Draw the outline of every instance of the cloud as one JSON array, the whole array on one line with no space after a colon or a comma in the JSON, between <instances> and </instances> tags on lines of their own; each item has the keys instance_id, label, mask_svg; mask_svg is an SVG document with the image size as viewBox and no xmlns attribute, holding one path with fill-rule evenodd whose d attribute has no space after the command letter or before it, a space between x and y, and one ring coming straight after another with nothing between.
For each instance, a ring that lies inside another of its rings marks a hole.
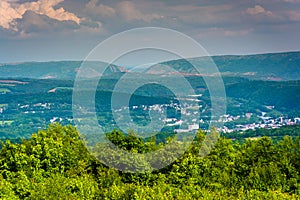
<instances>
[{"instance_id":1,"label":"cloud","mask_svg":"<svg viewBox=\"0 0 300 200\"><path fill-rule=\"evenodd\" d=\"M261 6L259 5L254 5L256 6L252 8L248 8L246 11L246 13L250 14L251 15L260 15L273 16L273 13L272 12L267 10Z\"/></svg>"},{"instance_id":2,"label":"cloud","mask_svg":"<svg viewBox=\"0 0 300 200\"><path fill-rule=\"evenodd\" d=\"M73 13L67 11L62 7L56 8L60 3L65 0L39 0L35 2L30 2L20 3L16 1L2 0L0 4L0 26L6 29L9 29L14 31L18 31L17 19L22 19L24 15L27 11L30 11L40 15L44 15L52 19L59 21L72 21L78 24L80 24L81 19Z\"/></svg>"},{"instance_id":3,"label":"cloud","mask_svg":"<svg viewBox=\"0 0 300 200\"><path fill-rule=\"evenodd\" d=\"M55 19L59 21L73 21L77 23L78 25L80 22L80 18L79 18L74 14L67 11L62 7L55 9L53 8L56 6L60 3L64 1L65 0L39 0L36 2L30 2L22 4L17 8L17 12L25 14L24 13L29 10L41 15L45 15L49 17L50 18Z\"/></svg>"},{"instance_id":4,"label":"cloud","mask_svg":"<svg viewBox=\"0 0 300 200\"><path fill-rule=\"evenodd\" d=\"M247 35L253 31L252 29L245 29L241 30L224 30L224 35L227 36L243 36Z\"/></svg>"},{"instance_id":5,"label":"cloud","mask_svg":"<svg viewBox=\"0 0 300 200\"><path fill-rule=\"evenodd\" d=\"M126 20L128 21L137 20L142 20L146 22L150 22L155 19L160 19L164 17L162 16L154 13L150 14L144 14L140 11L137 8L133 2L129 1L122 1L117 5L118 13L118 14Z\"/></svg>"},{"instance_id":6,"label":"cloud","mask_svg":"<svg viewBox=\"0 0 300 200\"><path fill-rule=\"evenodd\" d=\"M240 28L233 28L215 27L211 27L213 28L208 28L203 30L202 32L198 31L197 37L202 39L205 38L209 38L213 37L218 38L216 37L227 38L243 37L247 36L253 32L253 29L249 28L242 29Z\"/></svg>"},{"instance_id":7,"label":"cloud","mask_svg":"<svg viewBox=\"0 0 300 200\"><path fill-rule=\"evenodd\" d=\"M49 17L45 15L37 14L36 12L30 11L26 11L24 14L22 19L17 19L16 22L18 23L18 27L21 31L20 32L20 36L27 37L25 36L30 36L35 34L39 34L45 32L49 34L50 33L56 33L58 29L60 33L62 33L66 30L74 30L79 29L79 25L76 22L67 20L68 21L61 21L57 22L57 20Z\"/></svg>"},{"instance_id":8,"label":"cloud","mask_svg":"<svg viewBox=\"0 0 300 200\"><path fill-rule=\"evenodd\" d=\"M89 14L94 15L92 16L109 17L114 16L116 12L115 9L109 6L101 4L98 3L98 0L90 0L86 5L85 7L85 11Z\"/></svg>"},{"instance_id":9,"label":"cloud","mask_svg":"<svg viewBox=\"0 0 300 200\"><path fill-rule=\"evenodd\" d=\"M300 3L300 0L283 0L283 2L292 3Z\"/></svg>"},{"instance_id":10,"label":"cloud","mask_svg":"<svg viewBox=\"0 0 300 200\"><path fill-rule=\"evenodd\" d=\"M99 0L88 0L81 12L82 20L80 24L82 26L82 30L85 30L89 33L95 33L110 34L137 27L145 26L145 23L149 25L154 23L163 18L162 16L153 12L153 3L141 1L133 3L132 1L119 1L113 2L109 1L104 4Z\"/></svg>"},{"instance_id":11,"label":"cloud","mask_svg":"<svg viewBox=\"0 0 300 200\"><path fill-rule=\"evenodd\" d=\"M296 11L289 11L285 12L286 15L289 20L294 21L298 21L299 23L300 19L300 13Z\"/></svg>"},{"instance_id":12,"label":"cloud","mask_svg":"<svg viewBox=\"0 0 300 200\"><path fill-rule=\"evenodd\" d=\"M170 25L177 30L181 30L196 31L190 34L198 34L195 32L203 31L210 28L215 27L225 28L235 26L239 26L242 20L240 16L241 11L235 8L236 5L227 4L209 5L203 5L199 3L199 5L192 5L186 4L171 6L168 7L168 14L162 13L165 15L165 19L172 18L174 22Z\"/></svg>"},{"instance_id":13,"label":"cloud","mask_svg":"<svg viewBox=\"0 0 300 200\"><path fill-rule=\"evenodd\" d=\"M1 1L0 4L0 26L6 29L11 29L16 31L17 30L15 26L16 26L15 22L14 21L15 19L19 19L23 17L22 16L18 11L11 7L11 6L8 2L4 1Z\"/></svg>"}]
</instances>

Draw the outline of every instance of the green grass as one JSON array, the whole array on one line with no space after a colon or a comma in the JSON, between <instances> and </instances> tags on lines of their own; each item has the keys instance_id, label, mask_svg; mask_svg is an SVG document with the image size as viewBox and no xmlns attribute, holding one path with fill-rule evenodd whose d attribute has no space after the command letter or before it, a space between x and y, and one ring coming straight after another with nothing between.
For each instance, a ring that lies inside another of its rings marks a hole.
<instances>
[{"instance_id":1,"label":"green grass","mask_svg":"<svg viewBox=\"0 0 300 200\"><path fill-rule=\"evenodd\" d=\"M73 88L71 87L56 87L57 90L73 90Z\"/></svg>"},{"instance_id":2,"label":"green grass","mask_svg":"<svg viewBox=\"0 0 300 200\"><path fill-rule=\"evenodd\" d=\"M15 85L16 84L11 84L1 83L0 86L7 86L14 87Z\"/></svg>"},{"instance_id":3,"label":"green grass","mask_svg":"<svg viewBox=\"0 0 300 200\"><path fill-rule=\"evenodd\" d=\"M10 125L15 121L11 120L3 120L5 121L0 121L0 125Z\"/></svg>"},{"instance_id":4,"label":"green grass","mask_svg":"<svg viewBox=\"0 0 300 200\"><path fill-rule=\"evenodd\" d=\"M9 89L5 88L0 88L0 93L6 93L11 92Z\"/></svg>"}]
</instances>

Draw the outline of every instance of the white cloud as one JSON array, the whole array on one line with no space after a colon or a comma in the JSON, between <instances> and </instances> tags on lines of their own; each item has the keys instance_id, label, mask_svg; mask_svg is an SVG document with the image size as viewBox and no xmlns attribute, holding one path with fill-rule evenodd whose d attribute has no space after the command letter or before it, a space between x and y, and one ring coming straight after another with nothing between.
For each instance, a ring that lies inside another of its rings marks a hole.
<instances>
[{"instance_id":1,"label":"white cloud","mask_svg":"<svg viewBox=\"0 0 300 200\"><path fill-rule=\"evenodd\" d=\"M50 18L60 21L73 21L78 24L81 22L80 18L76 16L76 15L72 13L67 11L62 7L55 9L55 5L56 6L65 0L39 0L35 2L17 3L18 2L14 1L13 5L11 0L2 0L0 3L0 26L6 29L8 29L16 31L18 30L17 26L16 19L22 19L24 14L28 11L31 11L36 13L37 14L44 15Z\"/></svg>"},{"instance_id":2,"label":"white cloud","mask_svg":"<svg viewBox=\"0 0 300 200\"><path fill-rule=\"evenodd\" d=\"M1 1L0 4L0 26L6 29L9 29L16 30L15 24L14 21L15 19L19 19L23 17L22 16L18 11L11 7L10 3L9 3L5 1Z\"/></svg>"},{"instance_id":3,"label":"white cloud","mask_svg":"<svg viewBox=\"0 0 300 200\"><path fill-rule=\"evenodd\" d=\"M272 12L267 10L261 6L260 5L256 5L256 6L252 8L248 8L246 11L246 13L247 13L251 15L257 15L262 14L268 16L273 16L273 13Z\"/></svg>"},{"instance_id":4,"label":"white cloud","mask_svg":"<svg viewBox=\"0 0 300 200\"><path fill-rule=\"evenodd\" d=\"M24 13L29 10L41 15L45 15L49 17L50 18L55 19L59 21L73 21L77 23L78 24L80 23L80 19L74 14L67 11L62 7L55 9L53 8L56 6L60 3L64 1L65 0L39 0L36 2L30 2L22 4L17 8L17 12L25 14Z\"/></svg>"}]
</instances>

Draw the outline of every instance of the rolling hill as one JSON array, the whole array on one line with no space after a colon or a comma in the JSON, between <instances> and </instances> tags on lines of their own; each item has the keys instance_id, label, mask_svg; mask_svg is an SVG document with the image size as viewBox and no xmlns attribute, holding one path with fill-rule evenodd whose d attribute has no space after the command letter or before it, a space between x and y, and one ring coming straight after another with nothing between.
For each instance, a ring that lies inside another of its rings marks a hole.
<instances>
[{"instance_id":1,"label":"rolling hill","mask_svg":"<svg viewBox=\"0 0 300 200\"><path fill-rule=\"evenodd\" d=\"M300 52L287 52L283 53L272 53L268 54L248 55L241 55L213 56L212 59L215 63L219 70L223 76L236 76L243 77L251 79L255 79L276 81L295 80L300 80ZM207 58L194 58L189 60L176 60L163 63L172 67L178 71L183 73L198 74L188 61L192 61L200 66L207 61Z\"/></svg>"},{"instance_id":2,"label":"rolling hill","mask_svg":"<svg viewBox=\"0 0 300 200\"><path fill-rule=\"evenodd\" d=\"M4 64L0 65L0 78L20 78L41 79L47 79L70 80L74 80L77 73L82 63L81 61L61 61L57 62L30 62L10 64ZM97 75L97 68L100 67L102 68L107 66L107 64L100 62L85 62L85 65L89 67L89 73L93 76ZM106 75L110 75L116 73L121 73L127 70L126 69L115 65L110 65L105 72Z\"/></svg>"},{"instance_id":3,"label":"rolling hill","mask_svg":"<svg viewBox=\"0 0 300 200\"><path fill-rule=\"evenodd\" d=\"M222 75L226 76L243 77L251 79L269 80L274 81L296 80L300 80L300 52L285 52L283 53L275 53L252 55L236 55L214 56L212 58ZM51 79L74 80L76 74L82 63L81 61L61 61L57 62L32 62L9 64L0 64L0 78L19 78L42 79ZM163 64L168 65L185 75L193 75L198 74L187 60L174 60L172 61L164 62ZM126 68L114 65L110 65L106 71L107 76L116 73L120 73L129 71ZM99 67L107 66L107 64L100 62L86 62L85 64L91 68L90 73L95 75L94 71ZM197 63L201 66L206 60L206 58L193 58L189 60ZM150 68L148 72L155 74Z\"/></svg>"}]
</instances>

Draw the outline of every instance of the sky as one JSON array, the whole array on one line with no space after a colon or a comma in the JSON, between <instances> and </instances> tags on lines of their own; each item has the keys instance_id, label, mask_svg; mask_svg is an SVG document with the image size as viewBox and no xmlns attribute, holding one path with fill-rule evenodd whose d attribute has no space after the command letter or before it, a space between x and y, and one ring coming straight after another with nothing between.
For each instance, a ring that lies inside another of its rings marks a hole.
<instances>
[{"instance_id":1,"label":"sky","mask_svg":"<svg viewBox=\"0 0 300 200\"><path fill-rule=\"evenodd\" d=\"M300 51L300 0L174 0L167 0L163 1L151 0L118 1L114 0L0 0L0 63L31 61L83 60L92 49L102 41L117 33L134 28L147 27L160 27L173 29L181 32L193 38L205 48L210 55L234 55L292 51Z\"/></svg>"}]
</instances>

